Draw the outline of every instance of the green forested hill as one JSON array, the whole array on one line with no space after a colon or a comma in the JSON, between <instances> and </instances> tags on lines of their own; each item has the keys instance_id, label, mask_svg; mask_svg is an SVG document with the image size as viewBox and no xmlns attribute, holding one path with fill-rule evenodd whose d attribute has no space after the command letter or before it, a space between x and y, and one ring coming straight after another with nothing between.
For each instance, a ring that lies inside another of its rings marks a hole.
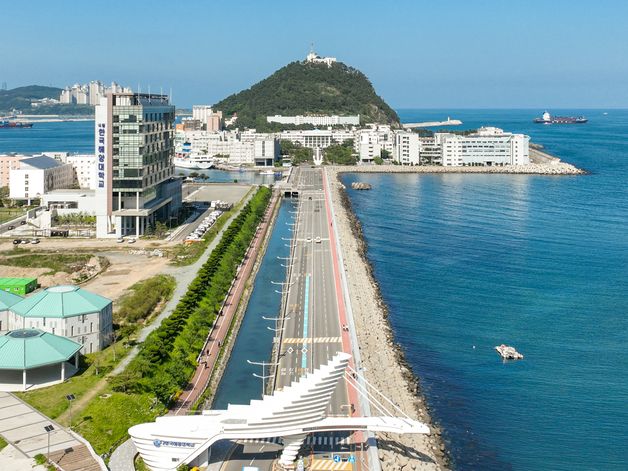
<instances>
[{"instance_id":1,"label":"green forested hill","mask_svg":"<svg viewBox=\"0 0 628 471\"><path fill-rule=\"evenodd\" d=\"M50 98L60 99L59 98L62 89L52 87L33 85L29 86L20 87L9 90L0 90L0 110L7 111L14 109L25 111L31 111L31 100L35 99Z\"/></svg>"},{"instance_id":2,"label":"green forested hill","mask_svg":"<svg viewBox=\"0 0 628 471\"><path fill-rule=\"evenodd\" d=\"M287 126L266 123L266 116L279 114L288 116L314 114L360 115L363 123L384 123L395 124L400 122L396 112L379 97L367 77L361 72L342 63L336 63L329 67L323 64L292 62L248 89L232 95L215 104L212 108L223 111L226 118L234 113L238 115L237 126L255 128L261 131Z\"/></svg>"}]
</instances>

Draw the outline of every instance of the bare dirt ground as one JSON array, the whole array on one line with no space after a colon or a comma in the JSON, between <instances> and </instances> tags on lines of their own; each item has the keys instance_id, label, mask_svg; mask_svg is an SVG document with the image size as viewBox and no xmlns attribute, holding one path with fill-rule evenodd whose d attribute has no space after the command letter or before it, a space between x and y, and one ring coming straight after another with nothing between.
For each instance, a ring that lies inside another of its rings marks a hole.
<instances>
[{"instance_id":1,"label":"bare dirt ground","mask_svg":"<svg viewBox=\"0 0 628 471\"><path fill-rule=\"evenodd\" d=\"M138 239L132 244L127 241L118 244L116 239L64 238L40 238L40 243L36 245L21 245L16 246L34 253L56 252L67 253L90 253L100 257L105 257L111 265L98 275L80 286L115 301L121 297L132 284L161 273L166 273L176 277L180 268L169 265L170 260L166 257L151 256L148 254L156 249L167 249L176 246L178 242L152 239ZM247 184L206 184L201 186L190 186L188 194L197 190L196 195L197 201L223 200L235 204L241 200L252 186ZM62 284L75 284L71 273L59 272L53 275L43 275L51 270L44 268L25 268L0 265L0 277L37 277L42 288ZM0 243L0 252L4 252L5 256L10 256L10 251L15 248L12 238L1 238ZM191 200L195 199L193 193Z\"/></svg>"}]
</instances>

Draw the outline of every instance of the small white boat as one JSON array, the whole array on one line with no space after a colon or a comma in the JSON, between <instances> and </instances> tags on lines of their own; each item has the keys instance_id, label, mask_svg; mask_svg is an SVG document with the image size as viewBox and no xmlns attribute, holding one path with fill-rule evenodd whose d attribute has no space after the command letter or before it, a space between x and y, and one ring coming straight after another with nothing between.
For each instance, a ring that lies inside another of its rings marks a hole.
<instances>
[{"instance_id":1,"label":"small white boat","mask_svg":"<svg viewBox=\"0 0 628 471\"><path fill-rule=\"evenodd\" d=\"M260 175L273 175L276 173L272 170L264 170L266 171L262 171L261 170Z\"/></svg>"}]
</instances>

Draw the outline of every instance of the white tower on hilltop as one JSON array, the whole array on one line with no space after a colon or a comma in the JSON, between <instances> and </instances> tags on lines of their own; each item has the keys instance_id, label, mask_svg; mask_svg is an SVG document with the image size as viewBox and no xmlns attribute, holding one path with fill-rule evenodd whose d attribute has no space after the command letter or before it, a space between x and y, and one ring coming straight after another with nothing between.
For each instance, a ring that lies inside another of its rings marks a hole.
<instances>
[{"instance_id":1,"label":"white tower on hilltop","mask_svg":"<svg viewBox=\"0 0 628 471\"><path fill-rule=\"evenodd\" d=\"M306 57L306 63L323 63L330 67L338 60L334 57L322 57L317 54L314 50L314 46L312 42L309 52Z\"/></svg>"}]
</instances>

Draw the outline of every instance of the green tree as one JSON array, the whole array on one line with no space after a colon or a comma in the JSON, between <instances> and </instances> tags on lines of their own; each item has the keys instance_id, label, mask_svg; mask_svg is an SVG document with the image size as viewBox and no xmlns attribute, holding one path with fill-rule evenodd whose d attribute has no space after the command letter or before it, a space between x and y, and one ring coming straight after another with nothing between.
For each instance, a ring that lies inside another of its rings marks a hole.
<instances>
[{"instance_id":1,"label":"green tree","mask_svg":"<svg viewBox=\"0 0 628 471\"><path fill-rule=\"evenodd\" d=\"M331 164L348 165L355 165L357 162L357 158L353 154L352 148L346 147L342 145L331 145L324 150L325 161Z\"/></svg>"}]
</instances>

